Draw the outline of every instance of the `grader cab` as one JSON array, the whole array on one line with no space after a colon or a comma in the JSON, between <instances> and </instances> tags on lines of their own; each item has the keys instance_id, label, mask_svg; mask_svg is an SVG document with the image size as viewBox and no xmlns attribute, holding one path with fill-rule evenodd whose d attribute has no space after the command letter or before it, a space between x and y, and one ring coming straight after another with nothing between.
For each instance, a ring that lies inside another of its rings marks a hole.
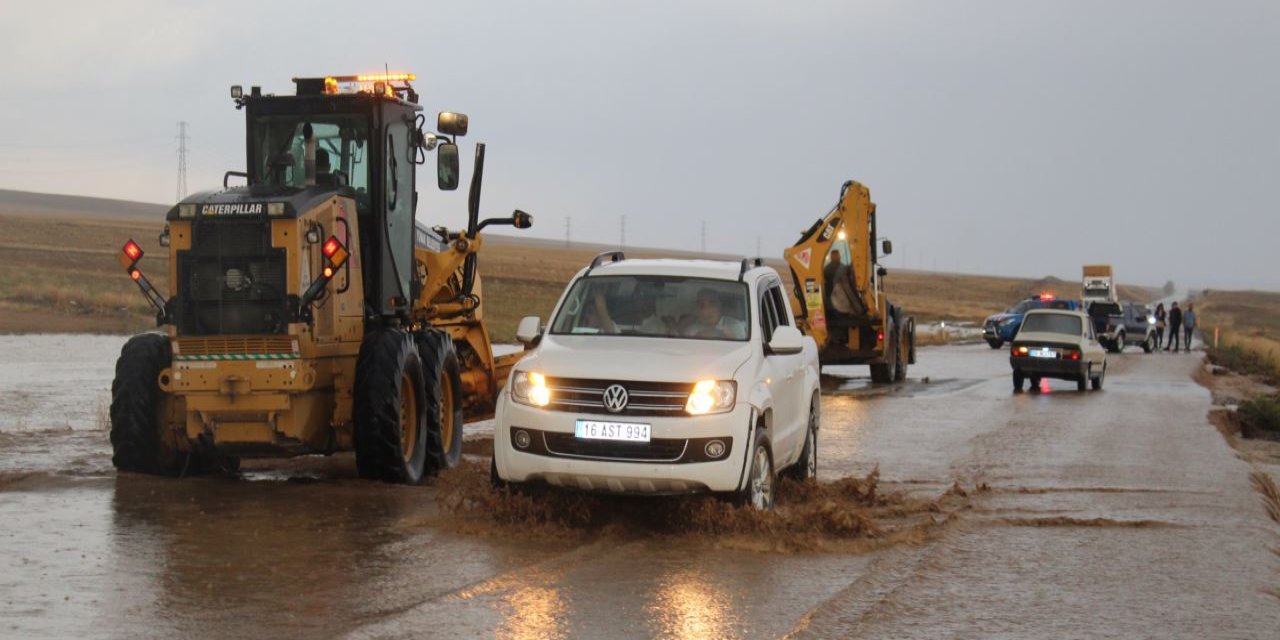
<instances>
[{"instance_id":1,"label":"grader cab","mask_svg":"<svg viewBox=\"0 0 1280 640\"><path fill-rule=\"evenodd\" d=\"M112 389L111 437L117 469L174 476L237 465L241 457L274 457L354 451L360 476L410 484L457 463L461 455L463 421L491 416L498 391L519 354L495 358L484 323L476 261L485 225L531 226L532 217L520 210L508 218L478 219L485 145L476 145L466 229L453 231L417 223L416 167L435 151L438 187L449 191L459 186L458 138L468 132L466 115L440 112L435 133L427 131L411 73L295 78L296 95L277 96L231 88L236 107L246 112L246 171L226 173L222 190L193 194L169 210L160 242L170 253L169 297L155 290L139 266L143 249L130 239L121 254L121 263L156 308L159 331L134 336L122 349ZM227 187L236 176L248 184Z\"/></svg>"}]
</instances>

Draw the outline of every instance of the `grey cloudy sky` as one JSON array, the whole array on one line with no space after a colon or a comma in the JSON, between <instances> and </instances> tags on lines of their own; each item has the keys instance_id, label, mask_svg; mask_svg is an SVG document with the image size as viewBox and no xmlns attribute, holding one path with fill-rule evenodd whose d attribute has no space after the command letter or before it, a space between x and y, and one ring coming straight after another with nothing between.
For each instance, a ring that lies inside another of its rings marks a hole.
<instances>
[{"instance_id":1,"label":"grey cloudy sky","mask_svg":"<svg viewBox=\"0 0 1280 640\"><path fill-rule=\"evenodd\" d=\"M1280 225L1271 191L1280 175L1280 2L1026 2L757 2L753 1L543 2L24 2L0 5L0 116L0 187L165 202L175 198L177 120L189 121L191 190L219 186L223 171L243 166L243 117L226 95L230 84L261 85L267 92L292 93L291 77L393 69L415 71L427 111L458 110L472 115L470 142L489 143L484 209L495 216L519 207L536 215L535 236L561 238L570 215L575 239L616 243L620 216L627 216L627 244L698 249L701 221L707 222L709 251L777 254L832 204L844 179L866 182L879 205L882 231L896 242L888 265L980 273L1078 278L1081 263L1111 262L1121 280L1156 285L1170 279L1189 286L1280 288L1276 254ZM458 226L464 219L464 195L423 187L418 219Z\"/></svg>"}]
</instances>

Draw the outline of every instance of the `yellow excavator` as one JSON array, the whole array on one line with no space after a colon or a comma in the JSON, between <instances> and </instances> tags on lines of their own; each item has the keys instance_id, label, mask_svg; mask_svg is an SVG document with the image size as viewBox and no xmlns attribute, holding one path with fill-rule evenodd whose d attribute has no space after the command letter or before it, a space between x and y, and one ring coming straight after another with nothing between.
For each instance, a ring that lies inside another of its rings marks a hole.
<instances>
[{"instance_id":1,"label":"yellow excavator","mask_svg":"<svg viewBox=\"0 0 1280 640\"><path fill-rule=\"evenodd\" d=\"M793 279L793 305L798 326L818 343L820 362L825 365L869 364L873 382L888 383L905 379L909 364L915 364L915 321L889 300L883 288L887 270L878 264L877 247L887 256L892 252L892 244L887 238L877 245L876 208L867 187L853 180L843 183L836 206L804 232L797 243L783 252Z\"/></svg>"},{"instance_id":2,"label":"yellow excavator","mask_svg":"<svg viewBox=\"0 0 1280 640\"><path fill-rule=\"evenodd\" d=\"M412 73L295 78L296 95L266 95L258 87L230 89L236 108L246 110L247 168L226 173L222 189L190 195L169 210L159 244L169 252L169 296L157 292L139 267L144 250L130 238L119 260L156 310L158 330L130 338L117 361L110 411L113 462L119 470L174 476L238 467L240 459L354 451L361 477L411 484L459 462L464 420L491 417L498 391L520 353L495 358L485 325L476 262L483 227L500 224L529 228L533 218L518 209L512 216L479 220L485 145L478 143L470 187L467 229L453 230L417 223L416 168L435 150L438 188L456 190L460 179L457 138L468 133L465 114L439 112L436 132L426 132ZM248 184L228 188L228 180L237 176Z\"/></svg>"}]
</instances>

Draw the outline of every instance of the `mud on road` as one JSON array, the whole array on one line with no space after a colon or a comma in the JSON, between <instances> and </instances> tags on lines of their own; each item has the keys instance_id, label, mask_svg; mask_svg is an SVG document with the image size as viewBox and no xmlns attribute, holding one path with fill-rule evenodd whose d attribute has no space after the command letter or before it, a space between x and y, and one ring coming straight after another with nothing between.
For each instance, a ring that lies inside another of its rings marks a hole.
<instances>
[{"instance_id":1,"label":"mud on road","mask_svg":"<svg viewBox=\"0 0 1280 640\"><path fill-rule=\"evenodd\" d=\"M1194 356L1124 355L1114 361L1104 392L1077 394L1071 385L1045 384L1038 394L1010 395L1006 362L982 346L925 350L908 383L888 390L868 385L862 371L834 369L824 401L819 485L782 484L773 515L737 510L716 498L622 499L578 494L495 492L488 485L486 425L475 425L464 465L419 488L358 481L351 456L251 462L237 475L168 480L114 473L101 410L120 338L52 336L0 339L14 363L0 378L0 637L387 637L404 635L534 637L943 637L1001 635L1268 637L1280 623L1277 527L1251 485L1250 472L1205 419L1209 394L1190 381Z\"/></svg>"}]
</instances>

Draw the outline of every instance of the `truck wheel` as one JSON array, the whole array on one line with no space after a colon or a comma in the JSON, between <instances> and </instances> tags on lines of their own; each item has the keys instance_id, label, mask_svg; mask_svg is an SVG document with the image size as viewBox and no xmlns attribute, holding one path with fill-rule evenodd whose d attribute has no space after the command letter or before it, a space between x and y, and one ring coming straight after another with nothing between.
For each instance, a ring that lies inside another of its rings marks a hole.
<instances>
[{"instance_id":1,"label":"truck wheel","mask_svg":"<svg viewBox=\"0 0 1280 640\"><path fill-rule=\"evenodd\" d=\"M1117 337L1115 345L1115 353L1122 353L1126 345L1126 335L1124 332L1120 332Z\"/></svg>"},{"instance_id":2,"label":"truck wheel","mask_svg":"<svg viewBox=\"0 0 1280 640\"><path fill-rule=\"evenodd\" d=\"M1151 353L1155 350L1154 338L1154 334L1150 334L1144 342L1142 346L1144 353Z\"/></svg>"},{"instance_id":3,"label":"truck wheel","mask_svg":"<svg viewBox=\"0 0 1280 640\"><path fill-rule=\"evenodd\" d=\"M885 384L893 382L896 378L897 363L898 359L896 337L891 333L889 338L890 342L886 350L884 358L885 362L877 364L871 364L870 366L872 381L878 384Z\"/></svg>"},{"instance_id":4,"label":"truck wheel","mask_svg":"<svg viewBox=\"0 0 1280 640\"><path fill-rule=\"evenodd\" d=\"M987 339L986 341L992 349L1000 349L1003 345L1003 341L999 339Z\"/></svg>"},{"instance_id":5,"label":"truck wheel","mask_svg":"<svg viewBox=\"0 0 1280 640\"><path fill-rule=\"evenodd\" d=\"M817 439L819 424L819 413L818 402L816 398L811 404L809 413L804 444L799 459L782 473L795 480L802 482L816 478L817 462Z\"/></svg>"},{"instance_id":6,"label":"truck wheel","mask_svg":"<svg viewBox=\"0 0 1280 640\"><path fill-rule=\"evenodd\" d=\"M490 473L490 483L492 488L499 490L505 489L508 487L508 483L499 476L496 465L496 458L491 458Z\"/></svg>"},{"instance_id":7,"label":"truck wheel","mask_svg":"<svg viewBox=\"0 0 1280 640\"><path fill-rule=\"evenodd\" d=\"M762 429L757 429L754 443L750 451L748 461L750 471L746 486L737 493L735 502L740 506L749 506L760 511L767 511L772 509L774 496L774 473L773 462L767 438Z\"/></svg>"},{"instance_id":8,"label":"truck wheel","mask_svg":"<svg viewBox=\"0 0 1280 640\"><path fill-rule=\"evenodd\" d=\"M393 328L376 331L365 336L357 362L354 403L355 423L354 441L358 471L361 477L395 483L418 484L427 473L427 411L422 362L413 338L402 330Z\"/></svg>"},{"instance_id":9,"label":"truck wheel","mask_svg":"<svg viewBox=\"0 0 1280 640\"><path fill-rule=\"evenodd\" d=\"M917 360L916 339L916 326L913 318L910 319L908 324L909 346L909 355L907 361L910 364L916 364Z\"/></svg>"},{"instance_id":10,"label":"truck wheel","mask_svg":"<svg viewBox=\"0 0 1280 640\"><path fill-rule=\"evenodd\" d=\"M1087 390L1088 381L1092 376L1092 365L1090 364L1085 374L1081 374L1077 380L1077 387L1078 391L1083 392Z\"/></svg>"},{"instance_id":11,"label":"truck wheel","mask_svg":"<svg viewBox=\"0 0 1280 640\"><path fill-rule=\"evenodd\" d=\"M112 387L112 401L110 407L110 439L113 450L112 462L117 470L155 475L172 476L203 472L207 466L202 456L184 455L162 431L163 398L158 379L160 372L171 365L171 346L167 336L154 333L145 333L130 338L125 344L117 361Z\"/></svg>"},{"instance_id":12,"label":"truck wheel","mask_svg":"<svg viewBox=\"0 0 1280 640\"><path fill-rule=\"evenodd\" d=\"M1103 386L1104 379L1106 372L1106 366L1104 363L1103 370L1097 376L1092 378L1092 389L1096 391L1101 390Z\"/></svg>"},{"instance_id":13,"label":"truck wheel","mask_svg":"<svg viewBox=\"0 0 1280 640\"><path fill-rule=\"evenodd\" d=\"M437 330L429 330L417 336L417 345L423 363L426 389L428 473L432 474L456 466L461 459L463 439L463 396L459 361L453 341L447 333Z\"/></svg>"},{"instance_id":14,"label":"truck wheel","mask_svg":"<svg viewBox=\"0 0 1280 640\"><path fill-rule=\"evenodd\" d=\"M1023 389L1024 375L1020 372L1014 371L1012 375L1013 389L1014 393L1021 393Z\"/></svg>"},{"instance_id":15,"label":"truck wheel","mask_svg":"<svg viewBox=\"0 0 1280 640\"><path fill-rule=\"evenodd\" d=\"M899 356L896 363L896 369L894 373L894 381L902 381L906 379L908 367L910 359L910 338L904 334L905 340L898 341L897 355Z\"/></svg>"}]
</instances>

